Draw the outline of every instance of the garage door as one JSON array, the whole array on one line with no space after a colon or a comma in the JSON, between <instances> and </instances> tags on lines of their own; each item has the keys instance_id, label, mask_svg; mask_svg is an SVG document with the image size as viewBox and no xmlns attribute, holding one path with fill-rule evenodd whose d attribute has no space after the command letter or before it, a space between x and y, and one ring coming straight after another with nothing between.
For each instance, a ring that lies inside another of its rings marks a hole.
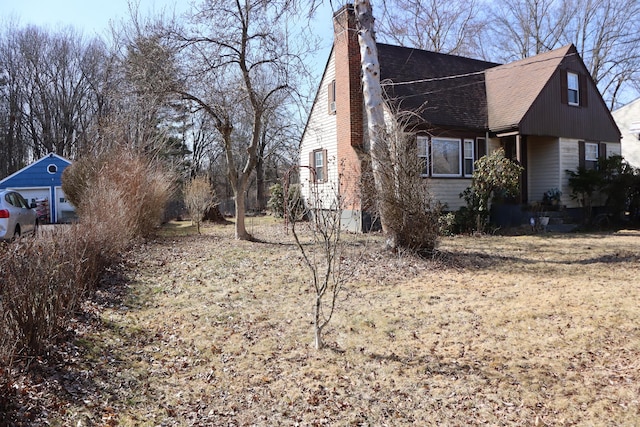
<instances>
[{"instance_id":1,"label":"garage door","mask_svg":"<svg viewBox=\"0 0 640 427\"><path fill-rule=\"evenodd\" d=\"M73 205L67 200L63 191L61 187L55 187L56 200L56 204L57 222L68 223L66 222L71 222L76 219L75 209Z\"/></svg>"},{"instance_id":2,"label":"garage door","mask_svg":"<svg viewBox=\"0 0 640 427\"><path fill-rule=\"evenodd\" d=\"M30 203L35 202L35 200L48 199L50 198L50 192L48 187L42 188L26 188L28 189L21 188L13 189L18 192Z\"/></svg>"}]
</instances>

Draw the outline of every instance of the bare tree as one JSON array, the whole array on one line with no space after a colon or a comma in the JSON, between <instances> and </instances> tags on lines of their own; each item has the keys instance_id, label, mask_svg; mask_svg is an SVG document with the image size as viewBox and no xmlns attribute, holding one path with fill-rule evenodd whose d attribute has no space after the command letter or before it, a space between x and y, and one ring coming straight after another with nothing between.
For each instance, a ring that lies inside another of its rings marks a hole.
<instances>
[{"instance_id":1,"label":"bare tree","mask_svg":"<svg viewBox=\"0 0 640 427\"><path fill-rule=\"evenodd\" d=\"M360 46L363 86L363 93L367 118L367 131L370 147L371 162L375 191L378 195L382 194L390 188L395 188L394 183L386 182L385 176L382 172L384 165L392 164L389 149L383 137L385 131L384 108L384 103L380 81L380 67L374 29L374 19L371 5L368 0L357 0L354 4L356 18L358 25L358 41ZM384 203L379 203L378 208L382 229L386 237L387 247L396 248L398 243L397 235L398 231L389 220L391 207Z\"/></svg>"},{"instance_id":2,"label":"bare tree","mask_svg":"<svg viewBox=\"0 0 640 427\"><path fill-rule=\"evenodd\" d=\"M184 193L184 201L191 218L192 224L195 224L197 229L198 234L200 234L200 228L204 215L208 209L214 206L216 201L213 187L206 177L199 176L201 177L195 177L185 184Z\"/></svg>"},{"instance_id":3,"label":"bare tree","mask_svg":"<svg viewBox=\"0 0 640 427\"><path fill-rule=\"evenodd\" d=\"M63 28L52 31L32 26L21 28L9 24L2 35L0 68L2 72L2 93L9 120L4 126L4 138L7 150L12 145L11 158L19 159L24 156L28 158L39 157L50 152L73 158L81 146L86 144L96 123L98 99L92 87L95 83L95 71L107 53L99 39L88 40L71 28Z\"/></svg>"},{"instance_id":4,"label":"bare tree","mask_svg":"<svg viewBox=\"0 0 640 427\"><path fill-rule=\"evenodd\" d=\"M564 40L575 44L583 59L594 81L607 101L611 110L620 105L618 99L627 91L635 90L638 94L637 86L640 81L640 32L629 22L636 22L640 17L640 2L633 0L575 0L571 13L572 18L569 26L566 31Z\"/></svg>"},{"instance_id":5,"label":"bare tree","mask_svg":"<svg viewBox=\"0 0 640 427\"><path fill-rule=\"evenodd\" d=\"M258 210L266 210L267 198L266 189L269 178L274 182L278 182L285 170L279 171L279 167L288 169L297 159L298 142L300 138L302 126L301 121L295 119L295 115L291 114L287 104L283 102L274 105L265 115L264 125L258 148L258 157L256 165L256 206Z\"/></svg>"},{"instance_id":6,"label":"bare tree","mask_svg":"<svg viewBox=\"0 0 640 427\"><path fill-rule=\"evenodd\" d=\"M235 196L236 225L236 238L246 240L252 239L245 226L246 194L252 174L258 161L258 150L266 116L273 99L281 93L289 91L296 78L292 71L300 72L301 60L293 51L295 44L291 38L291 29L287 25L287 21L295 11L294 2L283 0L274 1L254 0L237 1L232 3L220 0L209 0L200 4L191 21L190 32L174 33L183 44L185 57L189 59L189 68L185 69L186 85L177 90L183 97L195 103L211 117L223 143L227 164L227 175ZM252 116L250 134L244 142L243 159L239 159L234 147L234 133L245 106Z\"/></svg>"},{"instance_id":7,"label":"bare tree","mask_svg":"<svg viewBox=\"0 0 640 427\"><path fill-rule=\"evenodd\" d=\"M400 45L438 52L460 55L470 55L480 52L481 38L486 20L481 16L482 8L476 0L455 0L444 2L437 0L387 0L381 3L383 12L378 20L379 24L377 32L382 39Z\"/></svg>"},{"instance_id":8,"label":"bare tree","mask_svg":"<svg viewBox=\"0 0 640 427\"><path fill-rule=\"evenodd\" d=\"M640 3L634 0L575 0L569 1L547 0L506 0L495 4L493 13L496 18L492 24L493 32L494 53L496 58L504 62L523 58L554 49L569 43L575 44L593 79L611 109L619 105L621 96L626 95L628 99L638 92L638 83L640 77L640 34L630 23L640 19Z\"/></svg>"},{"instance_id":9,"label":"bare tree","mask_svg":"<svg viewBox=\"0 0 640 427\"><path fill-rule=\"evenodd\" d=\"M341 238L341 218L344 201L338 190L334 188L321 190L315 185L312 190L310 199L300 204L301 191L292 196L286 187L284 193L284 203L287 204L285 216L290 219L292 234L304 261L310 272L311 286L314 292L313 310L314 342L316 349L322 349L325 345L323 338L323 330L329 323L336 308L337 298L348 276L342 262L345 245ZM311 246L304 238L305 234L301 233L300 225L308 225L308 232L311 236ZM305 211L296 216L300 206L306 206ZM305 216L310 218L309 222L301 221ZM330 206L326 205L326 200L331 200Z\"/></svg>"},{"instance_id":10,"label":"bare tree","mask_svg":"<svg viewBox=\"0 0 640 427\"><path fill-rule=\"evenodd\" d=\"M28 160L29 148L28 142L24 133L23 120L23 111L24 87L21 77L21 65L19 47L16 41L17 34L16 27L10 25L4 31L0 40L0 176L7 176L25 166Z\"/></svg>"},{"instance_id":11,"label":"bare tree","mask_svg":"<svg viewBox=\"0 0 640 427\"><path fill-rule=\"evenodd\" d=\"M558 46L570 18L569 13L568 3L555 0L507 0L495 4L493 11L494 20L492 24L495 50L502 61L507 62L532 56L552 49Z\"/></svg>"}]
</instances>

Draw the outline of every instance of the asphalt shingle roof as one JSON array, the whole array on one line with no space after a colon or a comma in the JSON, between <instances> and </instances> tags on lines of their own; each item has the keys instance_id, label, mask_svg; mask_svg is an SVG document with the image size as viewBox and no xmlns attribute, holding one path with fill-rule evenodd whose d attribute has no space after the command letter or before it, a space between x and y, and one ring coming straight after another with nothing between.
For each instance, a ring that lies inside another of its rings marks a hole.
<instances>
[{"instance_id":1,"label":"asphalt shingle roof","mask_svg":"<svg viewBox=\"0 0 640 427\"><path fill-rule=\"evenodd\" d=\"M487 100L484 70L498 66L499 64L458 56L378 43L378 51L381 68L381 82L388 98L403 110L418 111L426 122L431 125L454 128L483 129L488 128Z\"/></svg>"},{"instance_id":2,"label":"asphalt shingle roof","mask_svg":"<svg viewBox=\"0 0 640 427\"><path fill-rule=\"evenodd\" d=\"M488 125L491 130L501 130L517 127L535 100L549 81L557 68L568 53L573 45L568 45L561 48L507 64L486 70L486 84L488 111Z\"/></svg>"}]
</instances>

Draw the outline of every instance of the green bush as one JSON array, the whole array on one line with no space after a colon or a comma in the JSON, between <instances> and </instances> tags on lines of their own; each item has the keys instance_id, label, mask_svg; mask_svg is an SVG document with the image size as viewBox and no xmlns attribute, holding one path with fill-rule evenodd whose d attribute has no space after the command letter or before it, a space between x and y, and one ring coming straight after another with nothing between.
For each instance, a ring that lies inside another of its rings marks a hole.
<instances>
[{"instance_id":1,"label":"green bush","mask_svg":"<svg viewBox=\"0 0 640 427\"><path fill-rule=\"evenodd\" d=\"M289 214L289 219L301 220L305 213L305 206L304 199L301 192L301 188L300 184L291 184L288 189L287 205L286 207ZM269 188L270 194L270 198L267 204L273 215L280 218L284 217L285 205L283 186L279 183L273 185Z\"/></svg>"},{"instance_id":2,"label":"green bush","mask_svg":"<svg viewBox=\"0 0 640 427\"><path fill-rule=\"evenodd\" d=\"M621 219L629 211L633 220L635 213L639 214L638 209L640 205L640 171L627 163L622 156L616 155L606 158L600 158L596 169L587 169L581 166L575 171L569 170L565 171L569 176L569 185L572 191L571 198L579 202L584 211L584 222L590 224L592 219L593 199L599 193L606 195L605 205L609 214L616 220Z\"/></svg>"},{"instance_id":3,"label":"green bush","mask_svg":"<svg viewBox=\"0 0 640 427\"><path fill-rule=\"evenodd\" d=\"M501 148L476 161L472 179L472 185L459 195L467 202L467 210L474 213L476 218L476 230L481 233L487 224L489 216L489 209L492 199L498 196L506 197L516 195L519 189L519 179L523 169L520 165L505 157L504 150Z\"/></svg>"}]
</instances>

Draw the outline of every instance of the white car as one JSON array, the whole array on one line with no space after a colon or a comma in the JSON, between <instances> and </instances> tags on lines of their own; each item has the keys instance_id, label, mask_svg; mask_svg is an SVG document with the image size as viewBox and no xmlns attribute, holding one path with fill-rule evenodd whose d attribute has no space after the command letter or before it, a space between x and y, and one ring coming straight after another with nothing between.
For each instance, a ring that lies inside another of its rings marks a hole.
<instances>
[{"instance_id":1,"label":"white car","mask_svg":"<svg viewBox=\"0 0 640 427\"><path fill-rule=\"evenodd\" d=\"M0 190L0 240L10 240L28 234L35 234L37 223L37 215L35 205L30 205L19 192L9 190Z\"/></svg>"}]
</instances>

